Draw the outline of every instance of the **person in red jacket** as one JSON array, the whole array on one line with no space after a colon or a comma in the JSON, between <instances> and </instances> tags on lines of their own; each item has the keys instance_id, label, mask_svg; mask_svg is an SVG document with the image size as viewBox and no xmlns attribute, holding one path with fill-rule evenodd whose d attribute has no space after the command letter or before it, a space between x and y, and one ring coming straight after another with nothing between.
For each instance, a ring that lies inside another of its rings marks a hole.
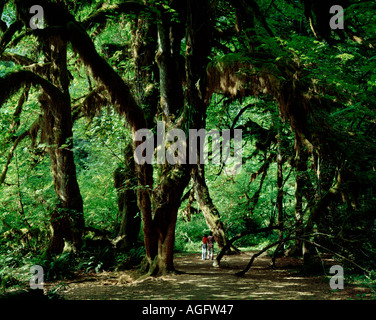
<instances>
[{"instance_id":1,"label":"person in red jacket","mask_svg":"<svg viewBox=\"0 0 376 320\"><path fill-rule=\"evenodd\" d=\"M207 259L207 255L208 239L207 234L204 234L202 241L202 260L203 260Z\"/></svg>"},{"instance_id":2,"label":"person in red jacket","mask_svg":"<svg viewBox=\"0 0 376 320\"><path fill-rule=\"evenodd\" d=\"M207 239L208 241L208 258L209 260L210 256L213 261L214 253L214 241L215 241L213 236L211 231Z\"/></svg>"}]
</instances>

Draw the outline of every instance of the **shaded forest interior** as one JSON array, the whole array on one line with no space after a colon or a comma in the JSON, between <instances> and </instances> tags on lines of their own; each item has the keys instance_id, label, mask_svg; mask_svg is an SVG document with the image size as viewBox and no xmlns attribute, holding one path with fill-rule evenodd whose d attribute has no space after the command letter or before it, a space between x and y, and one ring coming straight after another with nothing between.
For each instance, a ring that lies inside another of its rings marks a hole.
<instances>
[{"instance_id":1,"label":"shaded forest interior","mask_svg":"<svg viewBox=\"0 0 376 320\"><path fill-rule=\"evenodd\" d=\"M244 248L272 253L272 263L281 256L300 257L306 273L322 271L320 255L329 254L350 273L365 275L370 283L375 283L376 253L375 209L376 205L376 121L375 107L376 81L376 5L374 1L339 0L335 1L247 0L141 0L97 1L39 0L38 4L43 18L35 20L30 8L36 3L30 0L2 0L0 4L0 279L2 290L28 285L30 266L42 265L46 281L72 277L76 271L120 270L138 268L145 275L159 276L175 271L174 252L199 252L203 234L213 232L216 244L215 266L219 266L223 255L237 254ZM203 163L205 150L172 149L178 136L168 135L166 144L159 144L160 130L158 123L163 123L165 132L183 132L187 137L191 129L230 131L228 146L223 136L217 145L212 137L208 142L207 162ZM342 27L332 28L334 15L330 9L339 4L344 10L344 18L335 19L334 24ZM152 134L152 147L136 137L145 128ZM223 161L227 157L241 156L241 167ZM143 147L141 156L150 161L139 162L134 153ZM241 147L236 147L236 132L242 132ZM182 161L180 152L199 162ZM161 155L170 161L149 163ZM256 255L239 275L245 275ZM215 145L222 151L218 157Z\"/></svg>"}]
</instances>

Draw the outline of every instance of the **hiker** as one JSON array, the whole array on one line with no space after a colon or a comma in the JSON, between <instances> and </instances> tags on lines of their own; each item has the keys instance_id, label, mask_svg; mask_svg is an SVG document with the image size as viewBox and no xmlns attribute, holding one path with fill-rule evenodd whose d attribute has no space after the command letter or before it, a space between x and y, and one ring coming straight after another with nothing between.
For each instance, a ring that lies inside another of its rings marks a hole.
<instances>
[{"instance_id":1,"label":"hiker","mask_svg":"<svg viewBox=\"0 0 376 320\"><path fill-rule=\"evenodd\" d=\"M202 241L202 260L205 260L207 256L207 252L208 238L207 234L204 234Z\"/></svg>"},{"instance_id":2,"label":"hiker","mask_svg":"<svg viewBox=\"0 0 376 320\"><path fill-rule=\"evenodd\" d=\"M213 236L212 233L213 232L210 232L208 238L207 237L208 243L208 258L209 260L210 256L213 261L214 253L214 241L215 241Z\"/></svg>"}]
</instances>

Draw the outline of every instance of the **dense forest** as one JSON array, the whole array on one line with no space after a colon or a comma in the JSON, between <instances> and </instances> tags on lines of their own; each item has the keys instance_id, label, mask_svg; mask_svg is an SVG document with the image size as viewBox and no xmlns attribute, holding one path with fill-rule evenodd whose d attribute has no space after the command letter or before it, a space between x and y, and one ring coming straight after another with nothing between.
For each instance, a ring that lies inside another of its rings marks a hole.
<instances>
[{"instance_id":1,"label":"dense forest","mask_svg":"<svg viewBox=\"0 0 376 320\"><path fill-rule=\"evenodd\" d=\"M203 234L212 232L216 243L215 266L219 266L223 255L238 255L243 248L272 253L273 257L291 256L301 258L306 272L314 270L322 254L328 254L347 270L365 276L369 282L375 281L376 253L375 209L376 205L376 73L376 3L372 1L344 0L116 0L112 1L24 0L1 0L0 5L0 275L2 291L27 284L31 265L42 265L46 281L66 278L81 270L87 272L136 268L145 276L157 276L175 272L174 252L199 252ZM207 134L190 137L203 129Z\"/></svg>"}]
</instances>

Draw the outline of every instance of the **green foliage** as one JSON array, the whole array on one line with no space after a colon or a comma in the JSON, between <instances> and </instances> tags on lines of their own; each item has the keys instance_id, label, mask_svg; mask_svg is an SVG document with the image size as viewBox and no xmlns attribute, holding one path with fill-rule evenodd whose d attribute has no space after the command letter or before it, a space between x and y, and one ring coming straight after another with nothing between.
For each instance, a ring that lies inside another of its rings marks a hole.
<instances>
[{"instance_id":1,"label":"green foliage","mask_svg":"<svg viewBox=\"0 0 376 320\"><path fill-rule=\"evenodd\" d=\"M42 255L39 259L33 260L33 264L42 266L45 273L45 281L61 280L64 279L69 278L73 276L74 266L74 256L69 252L65 252L61 254L51 257L47 257L46 255Z\"/></svg>"},{"instance_id":2,"label":"green foliage","mask_svg":"<svg viewBox=\"0 0 376 320\"><path fill-rule=\"evenodd\" d=\"M0 264L2 267L0 270L1 289L4 290L9 287L18 286L22 285L22 281L25 280L24 271L25 273L25 266L23 265L19 249L17 250L12 250L2 251L0 255Z\"/></svg>"},{"instance_id":3,"label":"green foliage","mask_svg":"<svg viewBox=\"0 0 376 320\"><path fill-rule=\"evenodd\" d=\"M307 181L302 197L303 227L307 225L314 209L340 178L345 179L336 198L323 206L313 224L312 232L326 233L321 237L312 237L328 248L342 253L371 270L375 268L375 187L376 131L375 126L376 58L374 50L376 34L376 18L373 1L352 2L346 18L356 17L357 24L348 29L362 36L361 42L347 37L343 40L333 31L334 45L313 36L309 22L304 14L304 1L262 0L256 2L275 37L269 35L259 15L252 21L244 20L238 9L223 0L213 2L212 17L215 27L209 66L226 67L238 62L242 65L252 64L252 70L242 67L241 73L257 75L260 70L266 70L278 80L277 91L283 93L283 84L290 83L281 70L294 68L297 88L308 87L305 98L318 98L305 110L313 129L326 127L313 137L314 146L304 135L302 149L307 153L304 170L298 169L295 162L297 155L296 140L298 136L287 119L281 119L279 107L267 90L260 90L258 95L230 96L214 93L205 115L207 129L243 128L243 162L241 172L235 176L226 175L221 166L207 165L205 179L229 239L240 232L262 228L278 222L277 201L277 155L282 154L283 188L283 222L288 232L296 226L296 181L303 172ZM0 278L2 287L23 286L28 279L30 265L39 264L45 268L47 281L64 279L73 276L75 271L96 272L130 267L140 263L146 249L141 245L126 251L116 251L111 245L89 246L90 235L79 255L65 253L55 256L45 255L50 239L49 220L56 207L56 196L46 143L38 132L37 136L24 138L10 154L15 142L43 113L40 87L31 87L20 113L15 112L25 88L14 94L0 109L0 173L6 168L8 155L12 155L0 195ZM124 148L133 137L123 116L119 115L107 90L100 90L100 103L90 100L86 109L82 106L89 94L102 85L90 72L78 55L68 46L69 93L74 111L73 150L78 182L83 200L85 224L107 233L107 238L114 239L118 234L121 219L113 176L115 169L124 166ZM163 15L167 15L178 26L182 17L172 1L149 1L141 15L113 10L105 16L106 22L92 23L87 31L92 38L98 52L131 87L133 95L137 92L133 56L132 37L141 35L131 32L142 16L153 25ZM188 223L182 213L188 202L181 203L176 229L175 252L199 251L203 233L210 230L196 201L192 204L196 212ZM48 61L42 42L29 32L15 33L16 42L4 52L22 55L39 64ZM70 12L80 21L109 7L100 0L85 2L67 2ZM265 234L251 234L237 241L235 246L258 249L278 239L278 231ZM1 17L8 27L16 18L15 4L8 0ZM0 61L0 78L21 68L16 62ZM365 281L374 287L375 276L373 270ZM181 54L184 59L187 41L184 36L181 42ZM323 182L334 171L325 190ZM143 39L143 44L153 41L151 37ZM281 139L279 146L276 137L279 132ZM259 171L269 161L266 171ZM256 85L266 80L260 78ZM325 108L323 101L329 101ZM144 70L153 66L143 66Z\"/></svg>"},{"instance_id":4,"label":"green foliage","mask_svg":"<svg viewBox=\"0 0 376 320\"><path fill-rule=\"evenodd\" d=\"M91 271L95 271L97 273L107 268L111 263L113 259L113 253L111 252L111 248L107 247L108 248L97 248L94 250L90 252L85 252L83 256L82 255L82 260L83 261L78 264L78 269L87 272Z\"/></svg>"},{"instance_id":5,"label":"green foliage","mask_svg":"<svg viewBox=\"0 0 376 320\"><path fill-rule=\"evenodd\" d=\"M13 2L7 2L0 18L1 18L1 20L5 22L8 26L14 22L15 22L16 18L16 11Z\"/></svg>"},{"instance_id":6,"label":"green foliage","mask_svg":"<svg viewBox=\"0 0 376 320\"><path fill-rule=\"evenodd\" d=\"M201 250L201 245L203 234L209 232L209 229L202 214L196 214L192 216L190 222L184 221L180 213L178 220L176 229L175 252L197 252Z\"/></svg>"}]
</instances>

